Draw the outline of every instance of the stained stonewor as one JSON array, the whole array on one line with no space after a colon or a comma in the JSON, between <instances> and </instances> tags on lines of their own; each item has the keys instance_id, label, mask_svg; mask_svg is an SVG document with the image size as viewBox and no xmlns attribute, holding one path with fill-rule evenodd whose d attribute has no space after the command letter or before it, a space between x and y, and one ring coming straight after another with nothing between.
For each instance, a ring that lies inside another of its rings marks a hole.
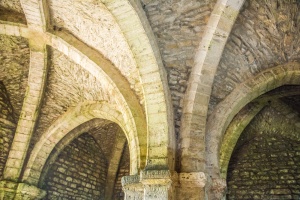
<instances>
[{"instance_id":1,"label":"stained stonewor","mask_svg":"<svg viewBox=\"0 0 300 200\"><path fill-rule=\"evenodd\" d=\"M14 109L14 118L17 120L20 114L27 84L30 57L29 59L29 47L28 40L24 38L12 36L0 35L0 58L1 62L0 73L0 79L4 84L9 95L11 103Z\"/></svg>"},{"instance_id":2,"label":"stained stonewor","mask_svg":"<svg viewBox=\"0 0 300 200\"><path fill-rule=\"evenodd\" d=\"M2 81L0 81L0 177L2 177L3 171L8 155L11 144L14 136L15 126L15 122L13 114L13 110L8 94L4 85Z\"/></svg>"}]
</instances>

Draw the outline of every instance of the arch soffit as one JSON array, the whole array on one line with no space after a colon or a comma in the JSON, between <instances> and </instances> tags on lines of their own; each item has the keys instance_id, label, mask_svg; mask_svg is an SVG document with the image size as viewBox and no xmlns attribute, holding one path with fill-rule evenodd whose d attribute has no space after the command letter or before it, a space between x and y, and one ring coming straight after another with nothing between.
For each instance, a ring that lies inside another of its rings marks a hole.
<instances>
[{"instance_id":1,"label":"arch soffit","mask_svg":"<svg viewBox=\"0 0 300 200\"><path fill-rule=\"evenodd\" d=\"M135 59L141 79L145 100L146 117L148 129L148 160L150 159L153 164L157 163L154 159L158 157L163 158L164 161L169 155L169 167L174 169L175 145L175 140L173 115L172 106L167 80L156 39L146 16L138 0L101 0L102 2L112 14L119 25L120 28L130 47ZM160 139L160 144L158 145L156 140L159 135ZM163 145L163 149L158 149L162 147Z\"/></svg>"},{"instance_id":2,"label":"arch soffit","mask_svg":"<svg viewBox=\"0 0 300 200\"><path fill-rule=\"evenodd\" d=\"M300 63L296 62L291 62L286 64L277 66L259 73L258 75L251 79L249 79L245 82L240 84L237 88L220 103L218 104L213 113L209 116L207 124L206 134L207 156L207 165L216 171L213 172L219 173L219 154L223 139L225 130L226 130L234 117L243 107L254 99L263 94L271 90L286 84L295 85L300 84ZM250 116L246 116L248 122L251 118L251 112ZM232 141L236 139L233 135ZM255 109L252 114L256 112ZM241 132L239 130L237 133Z\"/></svg>"},{"instance_id":3,"label":"arch soffit","mask_svg":"<svg viewBox=\"0 0 300 200\"><path fill-rule=\"evenodd\" d=\"M197 51L195 55L194 62L195 63L188 81L187 90L183 100L183 110L181 120L181 129L180 133L182 150L182 159L185 157L190 157L190 145L191 147L193 142L191 139L193 132L200 132L204 137L209 100L211 93L214 77L227 40L232 28L241 8L245 1L246 0L218 0L211 14L203 36ZM187 170L189 171L192 169L186 168L182 165L182 170ZM203 122L202 128L199 124L199 121ZM203 146L205 146L204 142L203 140Z\"/></svg>"}]
</instances>

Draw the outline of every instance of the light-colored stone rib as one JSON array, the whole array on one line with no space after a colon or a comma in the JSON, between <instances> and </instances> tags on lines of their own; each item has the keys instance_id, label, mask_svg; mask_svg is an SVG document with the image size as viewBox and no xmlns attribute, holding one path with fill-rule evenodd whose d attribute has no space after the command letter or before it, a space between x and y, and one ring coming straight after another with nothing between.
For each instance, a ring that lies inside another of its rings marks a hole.
<instances>
[{"instance_id":1,"label":"light-colored stone rib","mask_svg":"<svg viewBox=\"0 0 300 200\"><path fill-rule=\"evenodd\" d=\"M5 168L4 175L4 179L14 180L18 180L21 173L23 164L25 159L30 142L39 113L42 100L45 89L45 85L47 77L47 59L46 61L47 54L46 47L43 52L31 51L30 54L30 63L28 83L26 94L23 104L15 135L8 158Z\"/></svg>"}]
</instances>

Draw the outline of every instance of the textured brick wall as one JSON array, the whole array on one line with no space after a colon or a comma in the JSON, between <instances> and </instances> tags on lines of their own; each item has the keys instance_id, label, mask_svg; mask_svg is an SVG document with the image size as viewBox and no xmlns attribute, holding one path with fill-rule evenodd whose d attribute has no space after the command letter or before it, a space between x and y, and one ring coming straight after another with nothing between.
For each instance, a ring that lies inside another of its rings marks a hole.
<instances>
[{"instance_id":1,"label":"textured brick wall","mask_svg":"<svg viewBox=\"0 0 300 200\"><path fill-rule=\"evenodd\" d=\"M242 134L238 142L230 161L227 175L228 187L228 192L227 199L299 199L300 197L300 141L291 140L294 128L293 124L289 123L290 120L279 114L279 112L269 108L262 111L245 130Z\"/></svg>"},{"instance_id":2,"label":"textured brick wall","mask_svg":"<svg viewBox=\"0 0 300 200\"><path fill-rule=\"evenodd\" d=\"M246 145L235 154L231 161L228 176L228 199L300 199L300 171L299 167L300 163L300 143L298 142L291 141L283 137L269 136L265 137L261 136L256 138L248 145Z\"/></svg>"},{"instance_id":3,"label":"textured brick wall","mask_svg":"<svg viewBox=\"0 0 300 200\"><path fill-rule=\"evenodd\" d=\"M96 143L92 136L86 133L74 140L61 152L56 161L50 169L46 179L44 189L48 191L47 197L44 199L86 199L90 200L95 199L103 199L107 172L107 162L104 157L101 150Z\"/></svg>"},{"instance_id":4,"label":"textured brick wall","mask_svg":"<svg viewBox=\"0 0 300 200\"><path fill-rule=\"evenodd\" d=\"M0 177L2 176L3 172L11 144L13 139L14 131L15 131L13 126L12 126L14 122L13 114L13 110L5 87L3 83L0 80Z\"/></svg>"}]
</instances>

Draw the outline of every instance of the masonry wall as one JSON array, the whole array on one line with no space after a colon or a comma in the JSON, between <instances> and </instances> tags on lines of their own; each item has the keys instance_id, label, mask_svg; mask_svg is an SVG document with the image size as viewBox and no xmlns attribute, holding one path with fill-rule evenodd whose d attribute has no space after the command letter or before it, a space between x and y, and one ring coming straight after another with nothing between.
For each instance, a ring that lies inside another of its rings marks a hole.
<instances>
[{"instance_id":1,"label":"masonry wall","mask_svg":"<svg viewBox=\"0 0 300 200\"><path fill-rule=\"evenodd\" d=\"M11 106L9 98L5 87L3 83L0 80L0 179L3 174L3 172L8 155L11 144L13 139L15 128L12 105Z\"/></svg>"},{"instance_id":2,"label":"masonry wall","mask_svg":"<svg viewBox=\"0 0 300 200\"><path fill-rule=\"evenodd\" d=\"M116 200L123 200L124 198L124 193L122 189L121 178L125 176L129 176L130 174L130 165L129 150L127 142L123 152L119 167L114 188L114 192L113 199Z\"/></svg>"},{"instance_id":3,"label":"masonry wall","mask_svg":"<svg viewBox=\"0 0 300 200\"><path fill-rule=\"evenodd\" d=\"M98 146L93 137L86 133L85 133L75 139L61 152L56 161L50 169L46 179L44 188L48 193L46 199L64 199L68 200L73 199L86 199L90 200L95 199L104 199L104 195L107 171L107 163L100 148Z\"/></svg>"},{"instance_id":4,"label":"masonry wall","mask_svg":"<svg viewBox=\"0 0 300 200\"><path fill-rule=\"evenodd\" d=\"M300 142L293 141L283 136L278 135L273 135L261 135L254 138L239 149L236 149L232 157L229 165L227 182L228 180L228 191L227 198L228 200L237 199L241 200L246 199L300 199Z\"/></svg>"}]
</instances>

